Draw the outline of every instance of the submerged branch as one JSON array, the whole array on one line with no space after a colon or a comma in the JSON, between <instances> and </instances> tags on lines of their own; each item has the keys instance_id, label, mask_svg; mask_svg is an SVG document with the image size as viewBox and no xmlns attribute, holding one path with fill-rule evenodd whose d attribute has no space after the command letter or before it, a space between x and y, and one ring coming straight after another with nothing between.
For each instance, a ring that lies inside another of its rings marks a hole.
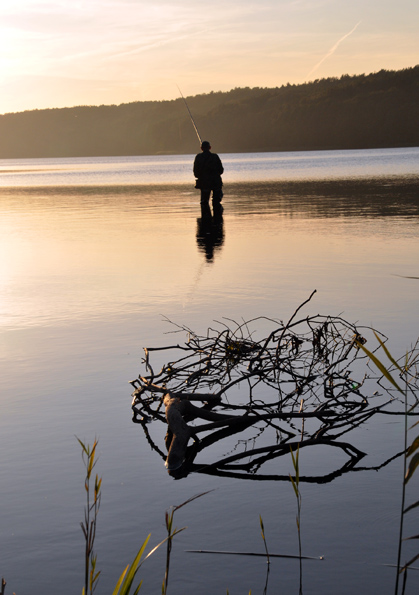
<instances>
[{"instance_id":1,"label":"submerged branch","mask_svg":"<svg viewBox=\"0 0 419 595\"><path fill-rule=\"evenodd\" d=\"M363 345L375 331L369 327L358 327L340 317L317 315L297 319L298 314L314 295L314 290L309 298L298 307L286 323L263 316L239 323L225 319L219 324L221 328L209 328L203 337L186 327L175 324L176 332L186 332L187 342L163 347L145 348L145 373L131 382L134 389L132 405L134 421L142 425L149 443L164 458L163 451L156 446L146 425L154 420L167 424L166 445L167 452L166 465L171 474L178 477L191 471L224 474L241 470L258 479L259 469L266 461L289 451L294 436L302 432L300 447L328 446L340 448L349 459L343 466L325 477L351 470L365 454L348 442L343 442L338 439L363 424L375 414L397 414L398 398L383 386L390 399L383 400L378 388L382 387L382 379L369 372L367 355L357 345ZM216 442L238 435L239 439L234 447L237 452L226 456L213 465L197 465L193 463L198 453ZM150 361L151 352L168 351L175 356L156 373ZM417 366L411 366L410 384L413 390L419 384ZM411 362L418 362L419 346L417 342L408 354ZM257 325L270 326L266 335L258 338ZM256 442L261 434L265 434L264 447L257 447ZM271 444L266 447L266 433L272 433ZM242 459L249 459L245 465L237 464ZM299 431L295 424L303 424ZM191 402L203 403L199 407ZM387 338L380 333L384 343Z\"/></svg>"}]
</instances>

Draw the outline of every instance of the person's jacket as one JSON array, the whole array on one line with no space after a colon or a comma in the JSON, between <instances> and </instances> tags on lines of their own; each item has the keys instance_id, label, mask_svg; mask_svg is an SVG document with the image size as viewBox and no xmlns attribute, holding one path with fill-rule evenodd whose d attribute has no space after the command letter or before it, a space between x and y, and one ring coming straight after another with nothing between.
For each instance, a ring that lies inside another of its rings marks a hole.
<instances>
[{"instance_id":1,"label":"person's jacket","mask_svg":"<svg viewBox=\"0 0 419 595\"><path fill-rule=\"evenodd\" d=\"M221 175L224 170L222 163L218 155L209 151L204 151L195 157L193 169L194 176L198 179L196 186L198 188L206 190L216 190L222 188L222 182Z\"/></svg>"}]
</instances>

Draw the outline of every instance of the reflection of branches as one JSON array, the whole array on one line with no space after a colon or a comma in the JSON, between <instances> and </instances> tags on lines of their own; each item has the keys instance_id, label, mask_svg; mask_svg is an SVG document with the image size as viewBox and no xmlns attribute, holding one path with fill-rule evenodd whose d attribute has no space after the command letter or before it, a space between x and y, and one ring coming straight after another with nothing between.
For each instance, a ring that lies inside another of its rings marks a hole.
<instances>
[{"instance_id":1,"label":"reflection of branches","mask_svg":"<svg viewBox=\"0 0 419 595\"><path fill-rule=\"evenodd\" d=\"M388 404L396 401L392 395L373 404L381 395L376 392L367 397L367 383L378 382L368 372L366 358L355 342L365 343L372 328L352 325L340 317L315 315L297 319L298 312L311 298L299 306L286 324L264 317L259 317L243 323L227 320L208 330L206 336L199 336L187 327L175 325L175 332L187 333L187 343L157 348L146 348L144 361L146 373L130 383L134 386L133 401L134 421L142 424L150 444L165 459L164 453L154 444L147 427L147 421L158 420L168 425L165 443L168 451L166 465L172 474L180 476L191 471L256 479L288 479L288 475L264 474L259 471L266 462L290 453L290 447L297 447L296 434L301 431L300 448L322 446L338 448L349 459L339 469L325 476L308 478L301 477L301 481L331 481L334 477L353 469L365 453L341 438L347 433L364 423L374 414L389 411ZM235 435L241 435L232 452L215 463L196 465L194 461L199 452L222 440L231 445L228 439ZM158 351L173 352L177 355L155 372L150 360L151 353ZM268 327L268 334L257 339L257 327ZM416 358L418 344L409 353ZM198 408L193 402L203 403Z\"/></svg>"}]
</instances>

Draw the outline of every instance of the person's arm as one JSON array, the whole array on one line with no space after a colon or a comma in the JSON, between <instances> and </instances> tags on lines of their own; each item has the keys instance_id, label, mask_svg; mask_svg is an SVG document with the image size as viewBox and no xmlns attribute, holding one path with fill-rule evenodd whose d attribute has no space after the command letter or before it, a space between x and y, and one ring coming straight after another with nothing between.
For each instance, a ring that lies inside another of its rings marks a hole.
<instances>
[{"instance_id":1,"label":"person's arm","mask_svg":"<svg viewBox=\"0 0 419 595\"><path fill-rule=\"evenodd\" d=\"M193 171L195 178L199 178L199 175L200 171L198 155L195 158L193 167Z\"/></svg>"},{"instance_id":2,"label":"person's arm","mask_svg":"<svg viewBox=\"0 0 419 595\"><path fill-rule=\"evenodd\" d=\"M224 170L221 160L217 154L219 165L219 173L220 175L223 174Z\"/></svg>"}]
</instances>

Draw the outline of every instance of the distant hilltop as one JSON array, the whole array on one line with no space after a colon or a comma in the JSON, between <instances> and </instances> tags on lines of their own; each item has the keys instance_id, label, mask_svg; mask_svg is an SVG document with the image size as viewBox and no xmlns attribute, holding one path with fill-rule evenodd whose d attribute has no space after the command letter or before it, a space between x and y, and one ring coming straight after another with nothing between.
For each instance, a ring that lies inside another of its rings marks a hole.
<instances>
[{"instance_id":1,"label":"distant hilltop","mask_svg":"<svg viewBox=\"0 0 419 595\"><path fill-rule=\"evenodd\" d=\"M277 88L236 88L228 92L213 92L186 98L202 138L210 140L215 151L221 153L240 152L375 148L419 146L419 66L398 71L381 71L373 74L323 79L300 85L288 85ZM199 144L183 100L137 102L119 105L85 106L68 108L36 110L0 115L0 158L16 158L177 154L191 154L199 151Z\"/></svg>"}]
</instances>

